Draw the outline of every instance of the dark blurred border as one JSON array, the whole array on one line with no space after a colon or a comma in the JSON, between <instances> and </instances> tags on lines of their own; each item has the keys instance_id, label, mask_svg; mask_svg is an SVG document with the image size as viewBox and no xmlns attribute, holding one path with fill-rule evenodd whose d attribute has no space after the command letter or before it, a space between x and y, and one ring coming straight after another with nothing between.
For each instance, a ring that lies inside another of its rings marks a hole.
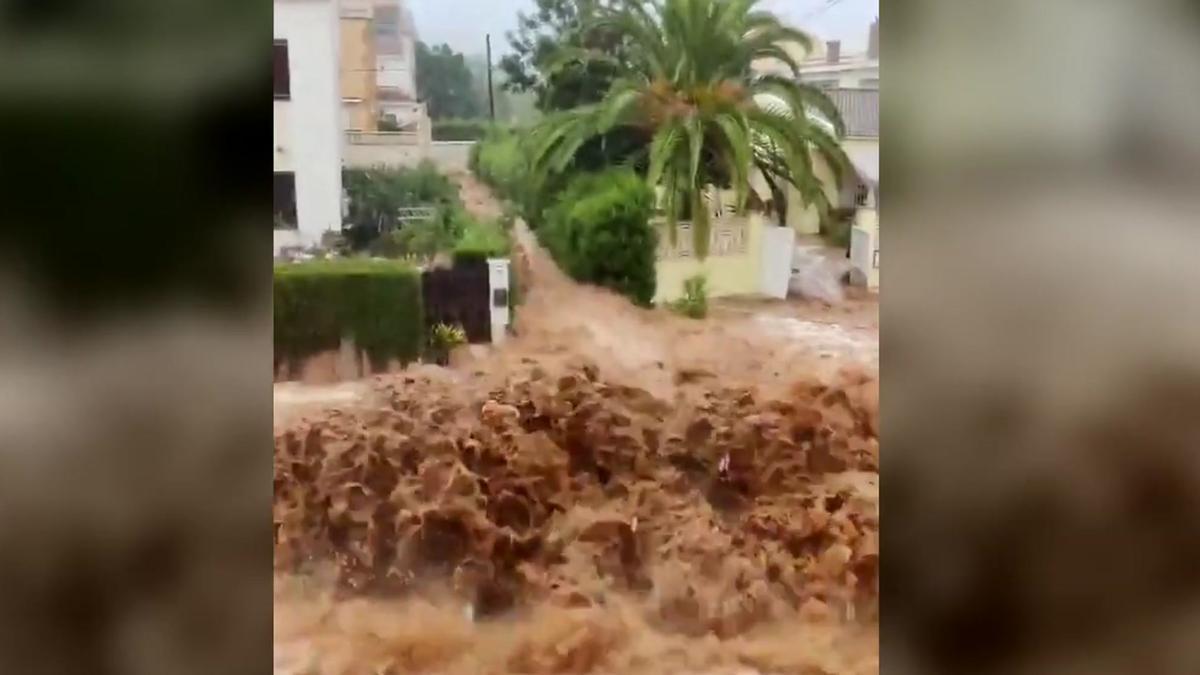
<instances>
[{"instance_id":1,"label":"dark blurred border","mask_svg":"<svg viewBox=\"0 0 1200 675\"><path fill-rule=\"evenodd\" d=\"M888 264L882 275L882 661L884 673L1200 673L1200 426L1200 173L1197 3L1171 0L999 2L913 0L889 4L883 14L883 153L887 200L881 211L881 239Z\"/></svg>"},{"instance_id":2,"label":"dark blurred border","mask_svg":"<svg viewBox=\"0 0 1200 675\"><path fill-rule=\"evenodd\" d=\"M272 10L267 2L9 0L0 7L0 383L0 673L265 673L271 666L270 403L270 192L265 141L272 135L269 58Z\"/></svg>"}]
</instances>

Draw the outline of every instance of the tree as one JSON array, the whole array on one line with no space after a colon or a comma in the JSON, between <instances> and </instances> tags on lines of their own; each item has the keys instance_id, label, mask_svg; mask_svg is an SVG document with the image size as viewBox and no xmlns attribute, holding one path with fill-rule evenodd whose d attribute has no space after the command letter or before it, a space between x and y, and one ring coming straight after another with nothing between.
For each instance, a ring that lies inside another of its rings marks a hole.
<instances>
[{"instance_id":1,"label":"tree","mask_svg":"<svg viewBox=\"0 0 1200 675\"><path fill-rule=\"evenodd\" d=\"M474 118L482 115L484 107L473 81L473 76L462 54L455 52L445 43L431 48L422 42L418 42L416 50L416 83L420 99L426 103L430 118L437 119L452 117L461 118Z\"/></svg>"},{"instance_id":2,"label":"tree","mask_svg":"<svg viewBox=\"0 0 1200 675\"><path fill-rule=\"evenodd\" d=\"M809 35L781 23L773 14L756 9L761 0L663 0L624 3L619 8L599 11L590 25L627 38L621 58L590 49L565 47L545 69L550 73L571 62L606 62L619 73L601 101L552 116L532 133L531 159L536 176L551 175L570 167L581 148L616 129L629 129L643 138L647 181L663 188L663 207L671 224L682 217L692 219L697 254L707 256L710 216L705 201L709 186L734 188L738 209L743 211L753 190L751 175L756 168L764 177L778 209L784 207L787 184L795 186L804 200L824 211L828 208L820 181L813 172L813 152L823 157L839 179L849 163L838 142L844 131L837 108L821 89L798 83L799 67L789 45L812 49ZM778 61L790 71L791 77L756 72L754 64L766 60Z\"/></svg>"},{"instance_id":3,"label":"tree","mask_svg":"<svg viewBox=\"0 0 1200 675\"><path fill-rule=\"evenodd\" d=\"M517 93L533 92L536 96L537 106L540 111L568 110L578 106L599 101L617 75L618 69L605 62L578 62L550 73L550 68L564 50L584 48L613 53L622 48L623 41L620 35L591 21L603 11L625 5L630 0L536 0L537 11L530 14L518 13L518 29L507 34L513 53L503 57L498 64L505 77L503 87L505 91Z\"/></svg>"}]
</instances>

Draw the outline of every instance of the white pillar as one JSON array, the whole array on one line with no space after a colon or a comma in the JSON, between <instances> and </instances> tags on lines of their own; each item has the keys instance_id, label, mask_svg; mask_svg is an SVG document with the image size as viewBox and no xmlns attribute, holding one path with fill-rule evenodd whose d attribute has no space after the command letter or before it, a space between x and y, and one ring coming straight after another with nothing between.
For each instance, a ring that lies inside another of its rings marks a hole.
<instances>
[{"instance_id":1,"label":"white pillar","mask_svg":"<svg viewBox=\"0 0 1200 675\"><path fill-rule=\"evenodd\" d=\"M507 336L507 328L509 324L509 305L510 301L509 274L510 260L506 258L488 258L489 276L489 288L492 344L502 344Z\"/></svg>"},{"instance_id":2,"label":"white pillar","mask_svg":"<svg viewBox=\"0 0 1200 675\"><path fill-rule=\"evenodd\" d=\"M857 211L855 224L851 232L851 262L855 272L855 282L872 289L879 288L879 227L877 211L873 208L861 208Z\"/></svg>"}]
</instances>

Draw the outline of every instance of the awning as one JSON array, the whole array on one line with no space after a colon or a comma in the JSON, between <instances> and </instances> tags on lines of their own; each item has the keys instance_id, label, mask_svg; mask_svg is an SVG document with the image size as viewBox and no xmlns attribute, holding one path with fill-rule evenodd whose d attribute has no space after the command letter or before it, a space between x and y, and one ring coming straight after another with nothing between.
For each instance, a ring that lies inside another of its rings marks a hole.
<instances>
[{"instance_id":1,"label":"awning","mask_svg":"<svg viewBox=\"0 0 1200 675\"><path fill-rule=\"evenodd\" d=\"M844 147L845 152L862 180L874 188L878 188L879 182L879 150L878 145L867 146L854 144L849 147Z\"/></svg>"}]
</instances>

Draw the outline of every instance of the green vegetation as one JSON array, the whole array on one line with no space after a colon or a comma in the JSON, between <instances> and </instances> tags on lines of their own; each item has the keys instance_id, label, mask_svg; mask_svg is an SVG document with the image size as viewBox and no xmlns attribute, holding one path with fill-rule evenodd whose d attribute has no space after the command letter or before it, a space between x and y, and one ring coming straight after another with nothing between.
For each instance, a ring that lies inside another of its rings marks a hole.
<instances>
[{"instance_id":1,"label":"green vegetation","mask_svg":"<svg viewBox=\"0 0 1200 675\"><path fill-rule=\"evenodd\" d=\"M447 365L449 360L449 354L455 348L467 343L467 337L463 326L438 323L430 331L429 347L435 362L441 365Z\"/></svg>"},{"instance_id":2,"label":"green vegetation","mask_svg":"<svg viewBox=\"0 0 1200 675\"><path fill-rule=\"evenodd\" d=\"M500 60L499 68L504 74L504 91L534 94L538 110L545 112L566 110L599 101L617 76L619 70L606 62L577 62L562 64L559 57L572 49L586 48L605 52L620 58L625 43L621 35L593 25L590 21L602 10L616 7L628 0L535 0L535 11L518 13L517 30L509 34L511 53Z\"/></svg>"},{"instance_id":3,"label":"green vegetation","mask_svg":"<svg viewBox=\"0 0 1200 675\"><path fill-rule=\"evenodd\" d=\"M499 222L480 222L467 212L460 201L457 186L430 163L426 162L414 169L378 167L364 170L347 170L345 182L350 199L350 215L347 220L344 250L349 253L364 252L372 256L427 261L442 253L453 252L456 261L508 255L509 246L508 235ZM401 222L397 213L404 207L431 207L435 209L432 217Z\"/></svg>"},{"instance_id":4,"label":"green vegetation","mask_svg":"<svg viewBox=\"0 0 1200 675\"><path fill-rule=\"evenodd\" d=\"M406 362L414 360L421 354L423 329L423 310L419 270L398 261L377 261L358 258L276 265L274 272L274 346L276 367L285 360L291 368L297 366L303 358L325 351L338 349L343 337L353 339L356 345L368 354L373 367L381 368L392 358Z\"/></svg>"},{"instance_id":5,"label":"green vegetation","mask_svg":"<svg viewBox=\"0 0 1200 675\"><path fill-rule=\"evenodd\" d=\"M354 251L368 250L383 233L395 232L400 226L398 211L406 207L437 207L443 216L438 225L443 228L452 226L453 213L462 209L457 187L430 162L426 161L415 168L397 168L380 166L367 169L348 169L344 171L343 184L349 198L349 213L343 225L349 248ZM397 242L383 242L385 250Z\"/></svg>"},{"instance_id":6,"label":"green vegetation","mask_svg":"<svg viewBox=\"0 0 1200 675\"><path fill-rule=\"evenodd\" d=\"M432 121L432 141L476 141L485 137L492 126L489 120L482 119L442 119Z\"/></svg>"},{"instance_id":7,"label":"green vegetation","mask_svg":"<svg viewBox=\"0 0 1200 675\"><path fill-rule=\"evenodd\" d=\"M457 242L453 249L454 264L485 262L489 258L507 257L510 253L511 245L509 233L496 221L483 221L472 219Z\"/></svg>"},{"instance_id":8,"label":"green vegetation","mask_svg":"<svg viewBox=\"0 0 1200 675\"><path fill-rule=\"evenodd\" d=\"M577 280L610 288L628 297L639 305L648 306L652 303L656 286L655 259L658 234L649 222L653 214L653 192L637 174L629 170L614 169L600 174L584 174L574 178L546 214L545 222L537 229L540 240L564 271Z\"/></svg>"},{"instance_id":9,"label":"green vegetation","mask_svg":"<svg viewBox=\"0 0 1200 675\"><path fill-rule=\"evenodd\" d=\"M782 221L786 216L787 184L795 185L804 200L824 212L828 207L820 181L813 171L812 152L823 157L839 177L849 163L837 141L844 129L836 107L821 89L798 83L799 67L789 47L811 48L809 36L782 24L774 15L757 8L761 0L666 0L654 3L605 3L577 1L580 27L575 34L620 36L619 50L563 46L536 63L540 71L552 75L570 69L605 66L617 72L601 101L550 116L535 130L527 158L534 181L570 170L581 151L617 131L642 135L643 147L631 163L645 168L649 184L664 186L662 206L671 222L684 217L693 220L696 252L703 258L708 252L710 214L705 194L710 186L734 189L739 210L749 202L752 170L762 172ZM754 65L765 60L783 65L792 76L756 73ZM755 194L758 203L769 201Z\"/></svg>"},{"instance_id":10,"label":"green vegetation","mask_svg":"<svg viewBox=\"0 0 1200 675\"><path fill-rule=\"evenodd\" d=\"M688 278L684 282L684 296L670 304L671 309L684 316L695 319L702 319L707 316L708 305L707 279L702 273Z\"/></svg>"},{"instance_id":11,"label":"green vegetation","mask_svg":"<svg viewBox=\"0 0 1200 675\"><path fill-rule=\"evenodd\" d=\"M432 119L457 118L475 118L487 113L487 98L481 99L476 89L473 74L462 54L456 52L446 44L431 46L419 41L416 46L416 82L419 98L426 103L428 114Z\"/></svg>"}]
</instances>

